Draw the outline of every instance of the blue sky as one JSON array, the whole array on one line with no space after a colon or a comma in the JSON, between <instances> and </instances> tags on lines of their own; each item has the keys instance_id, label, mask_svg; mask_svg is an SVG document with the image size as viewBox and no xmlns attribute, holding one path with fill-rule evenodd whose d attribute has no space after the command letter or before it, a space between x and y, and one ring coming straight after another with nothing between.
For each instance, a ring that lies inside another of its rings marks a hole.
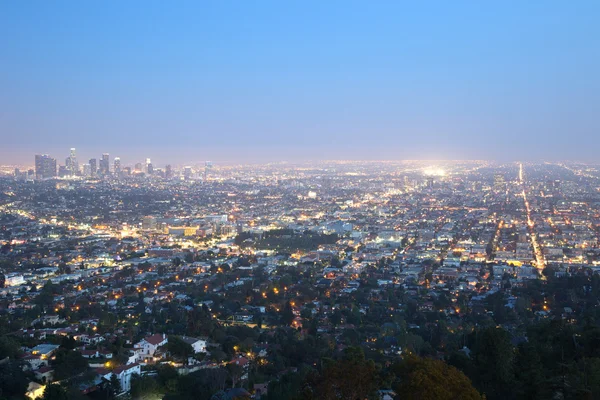
<instances>
[{"instance_id":1,"label":"blue sky","mask_svg":"<svg viewBox=\"0 0 600 400\"><path fill-rule=\"evenodd\" d=\"M600 46L599 1L534 1L434 1L412 2L390 1L211 1L115 1L93 2L69 1L17 1L0 3L0 134L5 145L0 150L0 163L31 161L34 153L49 153L62 159L68 155L68 147L77 147L83 159L106 152L132 163L148 156L160 163L179 161L262 161L324 159L423 159L572 160L595 161L600 139Z\"/></svg>"}]
</instances>

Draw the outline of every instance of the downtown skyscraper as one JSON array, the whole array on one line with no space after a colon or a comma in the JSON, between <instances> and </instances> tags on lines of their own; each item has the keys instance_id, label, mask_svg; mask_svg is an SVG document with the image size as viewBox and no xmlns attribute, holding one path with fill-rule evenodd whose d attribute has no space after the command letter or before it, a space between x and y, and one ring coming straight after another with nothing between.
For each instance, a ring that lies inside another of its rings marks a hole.
<instances>
[{"instance_id":1,"label":"downtown skyscraper","mask_svg":"<svg viewBox=\"0 0 600 400\"><path fill-rule=\"evenodd\" d=\"M120 157L115 157L114 160L113 170L116 177L120 175L122 170Z\"/></svg>"},{"instance_id":2,"label":"downtown skyscraper","mask_svg":"<svg viewBox=\"0 0 600 400\"><path fill-rule=\"evenodd\" d=\"M106 176L110 174L110 164L109 153L103 153L100 161L99 168L99 174L105 176Z\"/></svg>"},{"instance_id":3,"label":"downtown skyscraper","mask_svg":"<svg viewBox=\"0 0 600 400\"><path fill-rule=\"evenodd\" d=\"M65 164L66 166L67 174L71 176L75 176L80 174L79 165L76 156L76 151L75 147L70 149L70 154L67 158Z\"/></svg>"},{"instance_id":4,"label":"downtown skyscraper","mask_svg":"<svg viewBox=\"0 0 600 400\"><path fill-rule=\"evenodd\" d=\"M57 176L57 163L55 158L53 158L46 154L42 155L35 155L35 173L36 179L45 179L52 178Z\"/></svg>"}]
</instances>

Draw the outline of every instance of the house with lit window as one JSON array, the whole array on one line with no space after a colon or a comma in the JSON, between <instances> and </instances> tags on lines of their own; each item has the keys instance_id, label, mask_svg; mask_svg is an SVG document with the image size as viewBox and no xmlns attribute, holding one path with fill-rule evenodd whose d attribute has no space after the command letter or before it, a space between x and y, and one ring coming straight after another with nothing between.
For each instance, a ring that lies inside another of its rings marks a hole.
<instances>
[{"instance_id":1,"label":"house with lit window","mask_svg":"<svg viewBox=\"0 0 600 400\"><path fill-rule=\"evenodd\" d=\"M168 342L168 337L164 334L155 334L146 337L139 342L134 345L135 352L137 356L137 360L142 361L148 360L153 358L158 348L167 344Z\"/></svg>"}]
</instances>

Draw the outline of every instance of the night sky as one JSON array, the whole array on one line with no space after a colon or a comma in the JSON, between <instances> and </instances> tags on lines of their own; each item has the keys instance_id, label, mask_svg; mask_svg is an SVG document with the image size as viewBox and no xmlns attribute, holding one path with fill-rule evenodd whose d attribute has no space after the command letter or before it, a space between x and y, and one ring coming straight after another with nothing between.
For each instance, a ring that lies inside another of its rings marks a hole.
<instances>
[{"instance_id":1,"label":"night sky","mask_svg":"<svg viewBox=\"0 0 600 400\"><path fill-rule=\"evenodd\" d=\"M107 152L131 164L149 156L157 164L207 160L252 162L333 159L427 159L562 160L597 161L600 135L600 1L411 1L173 1L3 1L0 11L0 164L33 162L34 153L49 153L63 163L70 147L76 147L82 160Z\"/></svg>"}]
</instances>

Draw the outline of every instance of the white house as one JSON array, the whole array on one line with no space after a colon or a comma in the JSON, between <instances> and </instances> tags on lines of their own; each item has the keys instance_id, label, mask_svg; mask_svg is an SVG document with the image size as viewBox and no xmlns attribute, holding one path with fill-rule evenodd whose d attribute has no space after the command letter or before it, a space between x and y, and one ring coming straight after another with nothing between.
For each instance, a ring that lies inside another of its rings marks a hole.
<instances>
[{"instance_id":1,"label":"white house","mask_svg":"<svg viewBox=\"0 0 600 400\"><path fill-rule=\"evenodd\" d=\"M78 335L74 335L73 337L74 339L86 344L96 344L101 342L105 340L105 338L101 335L97 334L91 335L84 334L80 334Z\"/></svg>"},{"instance_id":2,"label":"white house","mask_svg":"<svg viewBox=\"0 0 600 400\"><path fill-rule=\"evenodd\" d=\"M156 351L160 346L165 346L168 342L168 337L164 334L154 334L146 337L139 342L134 345L135 351L138 357L137 358L138 360L142 360L153 357Z\"/></svg>"},{"instance_id":3,"label":"white house","mask_svg":"<svg viewBox=\"0 0 600 400\"><path fill-rule=\"evenodd\" d=\"M182 336L181 339L185 342L191 345L194 351L194 353L205 353L207 344L206 340L192 337Z\"/></svg>"},{"instance_id":4,"label":"white house","mask_svg":"<svg viewBox=\"0 0 600 400\"><path fill-rule=\"evenodd\" d=\"M103 370L106 372L102 374L104 379L110 381L113 374L118 378L121 386L122 392L129 392L131 388L131 379L133 374L141 375L141 365L136 363L132 364L120 366L111 371Z\"/></svg>"},{"instance_id":5,"label":"white house","mask_svg":"<svg viewBox=\"0 0 600 400\"><path fill-rule=\"evenodd\" d=\"M137 362L138 358L138 353L134 351L132 352L130 352L129 356L128 354L128 359L126 363L127 365L132 364L136 362Z\"/></svg>"}]
</instances>

